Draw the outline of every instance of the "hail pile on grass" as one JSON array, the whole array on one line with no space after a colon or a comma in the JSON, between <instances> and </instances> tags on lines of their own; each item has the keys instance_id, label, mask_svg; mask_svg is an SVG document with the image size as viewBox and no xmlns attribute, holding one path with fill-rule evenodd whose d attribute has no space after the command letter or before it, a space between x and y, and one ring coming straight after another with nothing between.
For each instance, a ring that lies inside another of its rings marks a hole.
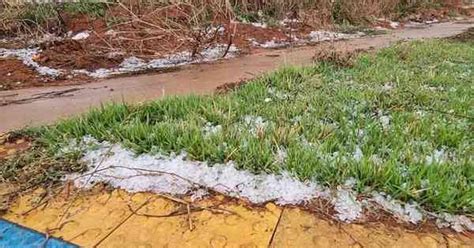
<instances>
[{"instance_id":1,"label":"hail pile on grass","mask_svg":"<svg viewBox=\"0 0 474 248\"><path fill-rule=\"evenodd\" d=\"M474 47L469 44L444 41L427 41L400 44L373 54L360 55L350 67L339 67L327 62L304 68L287 68L257 79L227 94L206 96L169 97L163 100L137 105L109 105L93 111L82 117L63 121L56 125L40 129L36 134L40 142L55 154L73 139L81 139L87 135L98 140L121 144L138 154L149 153L170 154L185 151L190 160L221 164L232 161L236 168L257 173L289 173L301 180L315 181L324 186L343 185L349 178L354 180L354 189L359 192L385 192L397 199L407 202L412 200L433 211L456 213L472 213L474 209L473 123Z\"/></svg>"}]
</instances>

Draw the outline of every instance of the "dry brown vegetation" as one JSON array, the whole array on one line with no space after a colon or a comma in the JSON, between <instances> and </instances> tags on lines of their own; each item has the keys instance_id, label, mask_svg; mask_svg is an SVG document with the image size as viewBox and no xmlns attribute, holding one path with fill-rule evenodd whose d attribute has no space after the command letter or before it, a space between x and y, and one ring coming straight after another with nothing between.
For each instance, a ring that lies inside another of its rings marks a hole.
<instances>
[{"instance_id":1,"label":"dry brown vegetation","mask_svg":"<svg viewBox=\"0 0 474 248\"><path fill-rule=\"evenodd\" d=\"M3 7L0 6L0 29L4 32L11 32L35 30L60 31L65 21L64 15L75 14L84 14L94 17L103 17L107 19L108 24L133 20L143 20L142 16L146 16L148 20L153 19L153 23L141 23L151 28L156 23L164 23L168 26L160 26L160 28L169 28L169 32L180 32L182 25L198 27L204 23L233 19L252 21L267 20L265 21L280 20L286 18L298 18L311 26L320 26L345 22L352 24L365 24L373 21L375 17L382 17L397 18L419 9L436 7L453 1L451 0L170 0L166 1L148 0L122 0L107 2L97 2L89 0L72 3L44 4L35 5L29 4L19 4L18 1L9 0L3 2Z\"/></svg>"},{"instance_id":2,"label":"dry brown vegetation","mask_svg":"<svg viewBox=\"0 0 474 248\"><path fill-rule=\"evenodd\" d=\"M351 67L357 58L360 53L368 51L367 50L357 49L352 49L349 47L337 47L332 43L327 43L317 47L315 53L313 57L313 61L317 63L328 63L340 67Z\"/></svg>"},{"instance_id":3,"label":"dry brown vegetation","mask_svg":"<svg viewBox=\"0 0 474 248\"><path fill-rule=\"evenodd\" d=\"M103 2L92 0L82 0L76 3L38 4L21 4L16 0L9 0L0 3L0 37L20 34L26 34L31 36L49 33L62 34L86 25L91 26L94 31L98 32L107 28L119 31L122 40L109 44L111 40L103 39L103 45L110 48L125 48L129 51L135 51L139 50L141 54L146 53L147 46L156 48L155 40L159 40L174 44L173 47L161 47L165 50L173 50L182 46L186 45L188 50L197 51L218 38L211 26L216 24L225 25L228 32L225 38L220 37L220 42L229 42L232 38L233 21L264 22L277 25L280 20L298 18L306 27L317 28L326 27L334 24L365 25L372 23L379 17L384 17L395 19L402 17L419 10L438 7L453 0L170 0L166 1L150 0L120 0ZM156 49L152 50L150 54L156 53Z\"/></svg>"}]
</instances>

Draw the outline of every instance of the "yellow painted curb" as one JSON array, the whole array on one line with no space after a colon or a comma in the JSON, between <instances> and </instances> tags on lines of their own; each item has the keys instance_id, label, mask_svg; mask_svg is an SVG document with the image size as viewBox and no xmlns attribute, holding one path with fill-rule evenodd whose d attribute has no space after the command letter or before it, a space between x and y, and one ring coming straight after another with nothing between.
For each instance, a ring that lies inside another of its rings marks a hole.
<instances>
[{"instance_id":1,"label":"yellow painted curb","mask_svg":"<svg viewBox=\"0 0 474 248\"><path fill-rule=\"evenodd\" d=\"M31 228L41 232L49 233L55 237L59 237L77 244L90 247L94 245L102 239L106 238L113 229L128 218L133 213L129 210L128 205L135 207L146 200L141 194L130 197L130 196L119 191L113 191L111 194L103 193L81 196L76 199L57 197L50 201L45 205L35 206L40 200L42 194L38 192L21 198L7 213L4 218L11 221Z\"/></svg>"},{"instance_id":2,"label":"yellow painted curb","mask_svg":"<svg viewBox=\"0 0 474 248\"><path fill-rule=\"evenodd\" d=\"M398 247L402 248L407 247L474 247L474 238L461 235L444 235L440 233L418 233L397 227L388 227L381 224L375 225L341 224L321 219L305 211L297 209L285 210L277 230L274 242L274 247L306 247L379 247L383 248L392 247Z\"/></svg>"},{"instance_id":3,"label":"yellow painted curb","mask_svg":"<svg viewBox=\"0 0 474 248\"><path fill-rule=\"evenodd\" d=\"M472 234L464 235L458 234L444 235L440 233L420 233L382 225L374 225L340 224L318 218L314 214L295 208L280 208L271 203L259 208L250 208L240 201L230 200L218 195L195 203L170 197L146 193L131 194L118 190L107 192L94 190L97 192L62 193L42 205L34 204L42 201L46 192L38 191L22 197L11 207L3 218L64 239L85 247L260 247L423 247L474 247L474 238Z\"/></svg>"},{"instance_id":4,"label":"yellow painted curb","mask_svg":"<svg viewBox=\"0 0 474 248\"><path fill-rule=\"evenodd\" d=\"M102 244L106 247L123 247L124 243L128 247L267 247L279 217L280 210L271 204L267 205L266 209L256 210L251 210L239 205L231 204L227 204L221 208L231 211L227 214L216 214L208 210L192 213L190 223L187 215L163 218L153 218L142 216L134 216L122 226ZM169 206L170 203L162 199L157 199L151 204L146 206L137 213L141 214L156 215L162 215L168 213L173 207ZM135 237L131 241L129 237Z\"/></svg>"}]
</instances>

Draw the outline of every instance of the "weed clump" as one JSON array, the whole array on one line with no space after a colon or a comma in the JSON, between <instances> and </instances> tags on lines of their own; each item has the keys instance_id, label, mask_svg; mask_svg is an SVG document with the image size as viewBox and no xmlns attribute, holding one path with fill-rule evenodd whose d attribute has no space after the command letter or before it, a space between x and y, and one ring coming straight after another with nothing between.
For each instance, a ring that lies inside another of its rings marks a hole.
<instances>
[{"instance_id":1,"label":"weed clump","mask_svg":"<svg viewBox=\"0 0 474 248\"><path fill-rule=\"evenodd\" d=\"M18 151L15 155L0 157L0 184L6 184L13 185L19 189L13 193L20 193L26 190L33 189L39 186L51 186L56 184L61 181L64 176L68 173L84 171L85 167L79 161L81 154L78 152L58 155L56 151L48 150L47 147L38 140L32 140L32 133L26 132L15 132L9 134L7 139L0 141L0 146L9 143L13 143L19 139L25 139L32 143L26 151Z\"/></svg>"},{"instance_id":2,"label":"weed clump","mask_svg":"<svg viewBox=\"0 0 474 248\"><path fill-rule=\"evenodd\" d=\"M462 33L455 36L449 38L448 40L455 42L470 43L474 43L474 28L469 28L469 29Z\"/></svg>"},{"instance_id":3,"label":"weed clump","mask_svg":"<svg viewBox=\"0 0 474 248\"><path fill-rule=\"evenodd\" d=\"M345 49L341 50L342 49L337 49L333 46L328 47L324 46L318 48L313 57L313 61L317 63L325 63L339 67L352 67L358 56L363 50L358 49L354 50Z\"/></svg>"}]
</instances>

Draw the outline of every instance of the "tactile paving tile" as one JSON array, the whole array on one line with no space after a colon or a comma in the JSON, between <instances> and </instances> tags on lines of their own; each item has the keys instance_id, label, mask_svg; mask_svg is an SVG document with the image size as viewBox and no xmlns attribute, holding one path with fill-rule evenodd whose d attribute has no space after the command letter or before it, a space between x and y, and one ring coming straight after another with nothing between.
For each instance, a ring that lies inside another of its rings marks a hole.
<instances>
[{"instance_id":1,"label":"tactile paving tile","mask_svg":"<svg viewBox=\"0 0 474 248\"><path fill-rule=\"evenodd\" d=\"M418 231L411 231L398 227L389 227L377 224L372 226L354 225L345 225L345 231L348 233L364 247L379 247L383 248L392 247L423 247L432 248L457 247L461 248L474 247L474 235L453 234L429 233Z\"/></svg>"},{"instance_id":2,"label":"tactile paving tile","mask_svg":"<svg viewBox=\"0 0 474 248\"><path fill-rule=\"evenodd\" d=\"M381 247L385 248L396 247L474 247L474 234L453 234L444 236L439 233L417 233L400 228L392 228L382 225L339 224L324 220L309 212L295 208L281 208L271 204L258 208L247 208L244 202L228 201L219 195L199 202L194 205L207 207L218 204L220 208L232 212L227 214L204 210L191 212L192 231L190 229L186 207L177 200L146 193L130 194L116 189L113 193L99 192L82 194L76 199L59 195L44 208L32 209L32 204L35 200L35 194L24 196L11 208L4 218L41 232L45 232L58 227L58 221L65 211L70 206L60 228L49 233L55 237L62 238L75 244L86 247L98 245L102 247L268 247L269 243L273 247L341 247ZM179 211L180 215L162 217Z\"/></svg>"},{"instance_id":3,"label":"tactile paving tile","mask_svg":"<svg viewBox=\"0 0 474 248\"><path fill-rule=\"evenodd\" d=\"M351 247L396 248L411 247L425 247L429 248L454 247L474 247L474 236L470 234L470 237L459 234L453 234L444 236L440 233L428 233L409 231L402 228L388 227L381 224L377 225L340 224L321 219L308 212L292 208L294 209L285 209L277 229L272 247L317 247L323 248L336 247L340 248Z\"/></svg>"},{"instance_id":4,"label":"tactile paving tile","mask_svg":"<svg viewBox=\"0 0 474 248\"><path fill-rule=\"evenodd\" d=\"M100 247L268 247L274 229L277 224L281 209L272 204L267 204L265 208L261 208L252 210L238 204L233 203L224 205L221 207L232 212L232 214L217 214L207 210L191 213L193 230L190 230L187 214L173 217L155 218L135 215L131 218L102 243ZM150 215L162 215L167 214L178 206L167 200L158 198L138 212L139 215L147 214Z\"/></svg>"},{"instance_id":5,"label":"tactile paving tile","mask_svg":"<svg viewBox=\"0 0 474 248\"><path fill-rule=\"evenodd\" d=\"M358 247L357 243L335 225L333 225L327 221L318 218L313 214L294 208L285 208L283 213L272 243L272 247L319 247L323 248L330 247Z\"/></svg>"},{"instance_id":6,"label":"tactile paving tile","mask_svg":"<svg viewBox=\"0 0 474 248\"><path fill-rule=\"evenodd\" d=\"M57 197L51 201L46 206L31 210L33 207L32 202L35 200L33 195L20 198L18 202L13 206L3 218L41 232L49 232L55 236L82 246L90 247L106 237L118 226L132 214L129 207L135 208L146 201L144 194L140 194L130 195L117 190L110 193L105 192L91 195L83 195L76 197L71 196L67 198ZM61 222L60 221L65 212L66 214Z\"/></svg>"}]
</instances>

